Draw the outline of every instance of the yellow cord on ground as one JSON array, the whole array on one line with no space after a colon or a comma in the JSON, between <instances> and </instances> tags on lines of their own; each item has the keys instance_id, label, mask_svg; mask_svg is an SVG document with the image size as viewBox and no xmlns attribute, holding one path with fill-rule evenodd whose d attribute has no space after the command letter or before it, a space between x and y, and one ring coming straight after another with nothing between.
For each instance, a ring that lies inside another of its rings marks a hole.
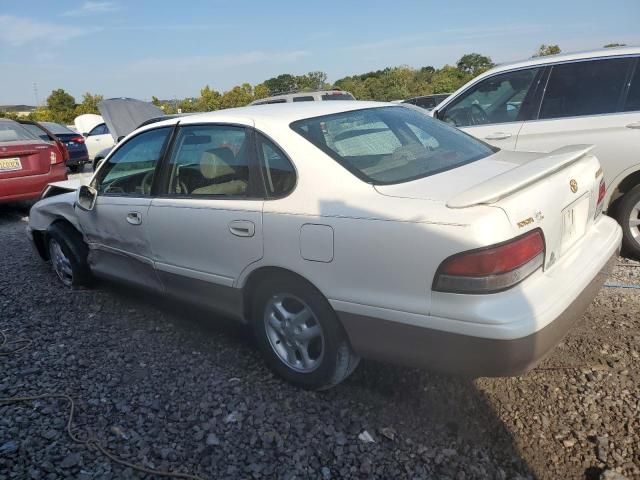
<instances>
[{"instance_id":1,"label":"yellow cord on ground","mask_svg":"<svg viewBox=\"0 0 640 480\"><path fill-rule=\"evenodd\" d=\"M94 448L115 463L146 474L164 477L179 478L189 480L205 480L199 476L183 473L178 473L151 469L143 466L131 463L116 456L101 445L96 439L90 438L83 440L72 432L72 426L75 409L75 402L69 395L58 393L51 393L41 395L17 397L0 398L0 405L5 404L3 405L47 399L65 399L69 404L69 412L66 426L66 430L69 437L74 442L85 446L89 449ZM0 356L5 356L16 353L23 350L29 346L33 341L26 339L16 340L12 342L7 342L7 336L0 330ZM7 351L1 351L4 346L23 342L25 344L13 350Z\"/></svg>"}]
</instances>

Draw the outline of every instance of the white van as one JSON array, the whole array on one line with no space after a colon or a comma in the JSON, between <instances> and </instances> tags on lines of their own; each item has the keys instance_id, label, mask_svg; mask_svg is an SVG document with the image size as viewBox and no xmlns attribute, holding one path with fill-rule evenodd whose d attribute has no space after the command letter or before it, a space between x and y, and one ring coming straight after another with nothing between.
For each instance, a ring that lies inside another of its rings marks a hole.
<instances>
[{"instance_id":1,"label":"white van","mask_svg":"<svg viewBox=\"0 0 640 480\"><path fill-rule=\"evenodd\" d=\"M630 254L640 257L640 47L621 47L582 53L548 56L494 68L472 80L437 106L431 113L437 118L454 125L474 136L500 148L515 150L548 152L565 145L576 144L595 144L595 154L603 166L607 189L604 208L623 226L625 248Z\"/></svg>"},{"instance_id":2,"label":"white van","mask_svg":"<svg viewBox=\"0 0 640 480\"><path fill-rule=\"evenodd\" d=\"M313 101L342 100L355 100L355 97L351 93L340 90L319 90L321 91L301 92L277 95L253 101L248 105L258 105L282 103L296 102Z\"/></svg>"}]
</instances>

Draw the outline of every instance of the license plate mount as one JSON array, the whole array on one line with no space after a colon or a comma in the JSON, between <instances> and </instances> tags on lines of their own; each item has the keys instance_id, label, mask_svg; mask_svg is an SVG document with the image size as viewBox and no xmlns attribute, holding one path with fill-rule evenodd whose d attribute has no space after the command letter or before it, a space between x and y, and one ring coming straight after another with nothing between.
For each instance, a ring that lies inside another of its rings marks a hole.
<instances>
[{"instance_id":1,"label":"license plate mount","mask_svg":"<svg viewBox=\"0 0 640 480\"><path fill-rule=\"evenodd\" d=\"M17 171L22 169L22 166L20 158L17 157L13 158L8 158L0 159L0 172Z\"/></svg>"},{"instance_id":2,"label":"license plate mount","mask_svg":"<svg viewBox=\"0 0 640 480\"><path fill-rule=\"evenodd\" d=\"M590 197L588 192L562 210L562 228L561 255L572 247L585 233L589 217Z\"/></svg>"}]
</instances>

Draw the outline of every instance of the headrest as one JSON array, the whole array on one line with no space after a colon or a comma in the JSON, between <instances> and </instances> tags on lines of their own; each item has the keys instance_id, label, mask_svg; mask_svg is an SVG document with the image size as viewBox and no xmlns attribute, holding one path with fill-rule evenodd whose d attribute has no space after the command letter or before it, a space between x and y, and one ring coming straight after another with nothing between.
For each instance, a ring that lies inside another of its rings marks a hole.
<instances>
[{"instance_id":1,"label":"headrest","mask_svg":"<svg viewBox=\"0 0 640 480\"><path fill-rule=\"evenodd\" d=\"M235 173L235 170L229 165L233 163L234 157L233 153L228 147L222 147L208 150L203 152L200 159L200 170L203 176L208 179L212 179L226 175L230 175Z\"/></svg>"}]
</instances>

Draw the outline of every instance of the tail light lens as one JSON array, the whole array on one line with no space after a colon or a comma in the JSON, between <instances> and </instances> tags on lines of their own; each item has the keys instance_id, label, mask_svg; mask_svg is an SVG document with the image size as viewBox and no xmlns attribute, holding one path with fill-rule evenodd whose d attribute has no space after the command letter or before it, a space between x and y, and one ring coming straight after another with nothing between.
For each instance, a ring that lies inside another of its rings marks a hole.
<instances>
[{"instance_id":1,"label":"tail light lens","mask_svg":"<svg viewBox=\"0 0 640 480\"><path fill-rule=\"evenodd\" d=\"M445 260L440 266L434 279L433 290L443 292L472 294L493 293L513 287L543 266L544 259L545 243L541 229L535 229L521 236L500 244L457 254Z\"/></svg>"},{"instance_id":2,"label":"tail light lens","mask_svg":"<svg viewBox=\"0 0 640 480\"><path fill-rule=\"evenodd\" d=\"M55 144L57 148L50 148L50 164L52 165L62 163L67 161L69 157L66 147L59 141Z\"/></svg>"},{"instance_id":3,"label":"tail light lens","mask_svg":"<svg viewBox=\"0 0 640 480\"><path fill-rule=\"evenodd\" d=\"M600 181L598 193L598 198L596 207L595 218L596 218L602 213L604 205L604 201L606 193L606 186L604 178L600 180Z\"/></svg>"},{"instance_id":4,"label":"tail light lens","mask_svg":"<svg viewBox=\"0 0 640 480\"><path fill-rule=\"evenodd\" d=\"M69 141L80 144L84 144L85 142L85 138L81 136L76 136L78 137L74 137Z\"/></svg>"}]
</instances>

